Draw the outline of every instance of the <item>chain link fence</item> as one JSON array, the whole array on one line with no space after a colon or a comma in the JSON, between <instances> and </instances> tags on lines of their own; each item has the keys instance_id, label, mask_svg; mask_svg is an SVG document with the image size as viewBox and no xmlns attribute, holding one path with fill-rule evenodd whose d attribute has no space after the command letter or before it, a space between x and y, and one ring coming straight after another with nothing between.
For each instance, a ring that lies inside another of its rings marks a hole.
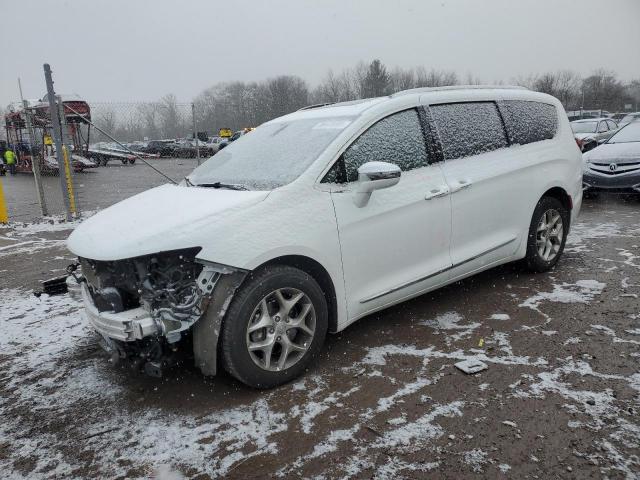
<instances>
[{"instance_id":1,"label":"chain link fence","mask_svg":"<svg viewBox=\"0 0 640 480\"><path fill-rule=\"evenodd\" d=\"M2 177L10 221L29 221L45 216L66 216L70 208L73 217L82 212L91 213L152 187L172 181L178 182L199 164L219 150L219 140L212 129L196 125L197 109L191 104L177 102L170 95L157 102L88 102L79 98L61 96L59 100L59 117L61 121L63 150L67 155L61 180L52 118L47 99L18 106L5 115L6 147L15 151L18 158L17 174Z\"/></svg>"}]
</instances>

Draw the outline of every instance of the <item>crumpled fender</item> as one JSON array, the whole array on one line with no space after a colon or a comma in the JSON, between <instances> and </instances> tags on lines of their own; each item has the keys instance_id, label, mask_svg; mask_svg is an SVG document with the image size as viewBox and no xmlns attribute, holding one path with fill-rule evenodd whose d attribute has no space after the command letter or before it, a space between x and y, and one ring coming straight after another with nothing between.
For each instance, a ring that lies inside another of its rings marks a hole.
<instances>
[{"instance_id":1,"label":"crumpled fender","mask_svg":"<svg viewBox=\"0 0 640 480\"><path fill-rule=\"evenodd\" d=\"M210 299L207 309L202 317L195 324L193 328L193 348L195 364L206 377L216 375L217 369L217 350L221 324L238 287L242 284L249 271L243 270L237 270L232 273L223 275L217 282Z\"/></svg>"}]
</instances>

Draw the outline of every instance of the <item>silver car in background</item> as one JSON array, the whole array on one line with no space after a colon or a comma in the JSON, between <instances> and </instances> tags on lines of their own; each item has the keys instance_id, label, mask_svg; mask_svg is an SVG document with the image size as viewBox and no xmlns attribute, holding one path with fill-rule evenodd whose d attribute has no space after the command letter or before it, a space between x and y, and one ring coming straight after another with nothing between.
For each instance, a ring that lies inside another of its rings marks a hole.
<instances>
[{"instance_id":1,"label":"silver car in background","mask_svg":"<svg viewBox=\"0 0 640 480\"><path fill-rule=\"evenodd\" d=\"M591 150L607 140L619 130L617 122L607 118L595 118L593 119L587 119L572 121L571 126L578 145L583 153Z\"/></svg>"},{"instance_id":2,"label":"silver car in background","mask_svg":"<svg viewBox=\"0 0 640 480\"><path fill-rule=\"evenodd\" d=\"M584 154L583 187L585 194L601 191L613 193L640 193L640 122L634 122L622 128L607 141L599 147Z\"/></svg>"}]
</instances>

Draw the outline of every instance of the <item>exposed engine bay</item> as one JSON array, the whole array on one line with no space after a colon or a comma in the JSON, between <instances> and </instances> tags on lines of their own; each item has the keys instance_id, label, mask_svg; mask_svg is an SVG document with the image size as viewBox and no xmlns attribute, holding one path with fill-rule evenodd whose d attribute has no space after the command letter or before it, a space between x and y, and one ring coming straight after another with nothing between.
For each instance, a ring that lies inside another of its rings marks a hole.
<instances>
[{"instance_id":1,"label":"exposed engine bay","mask_svg":"<svg viewBox=\"0 0 640 480\"><path fill-rule=\"evenodd\" d=\"M150 375L161 376L163 367L172 364L179 345L190 336L189 330L206 312L213 292L220 278L238 271L222 265L200 263L195 260L199 247L114 261L101 261L79 258L83 277L77 278L83 285L87 317L103 339L103 347L111 353L113 362L130 359L135 367L141 367Z\"/></svg>"}]
</instances>

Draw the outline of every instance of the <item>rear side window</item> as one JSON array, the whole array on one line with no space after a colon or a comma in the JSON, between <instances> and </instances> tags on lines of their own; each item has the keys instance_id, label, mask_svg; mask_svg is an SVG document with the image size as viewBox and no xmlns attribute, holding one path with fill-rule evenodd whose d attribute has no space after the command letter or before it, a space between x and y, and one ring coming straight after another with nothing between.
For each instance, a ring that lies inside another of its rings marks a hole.
<instances>
[{"instance_id":1,"label":"rear side window","mask_svg":"<svg viewBox=\"0 0 640 480\"><path fill-rule=\"evenodd\" d=\"M358 180L358 168L365 163L372 161L383 161L398 165L403 172L428 165L424 136L417 111L413 109L391 115L377 122L367 130L351 144L323 179L322 183L338 183L353 182Z\"/></svg>"},{"instance_id":2,"label":"rear side window","mask_svg":"<svg viewBox=\"0 0 640 480\"><path fill-rule=\"evenodd\" d=\"M554 138L557 130L557 113L556 108L552 105L531 101L509 100L503 102L506 127L510 137L511 143L523 145Z\"/></svg>"},{"instance_id":3,"label":"rear side window","mask_svg":"<svg viewBox=\"0 0 640 480\"><path fill-rule=\"evenodd\" d=\"M508 146L506 135L501 118L495 103L491 102L475 102L471 103L460 103L436 105L429 107L437 128L442 145L445 159L450 160L479 154L503 148Z\"/></svg>"}]
</instances>

